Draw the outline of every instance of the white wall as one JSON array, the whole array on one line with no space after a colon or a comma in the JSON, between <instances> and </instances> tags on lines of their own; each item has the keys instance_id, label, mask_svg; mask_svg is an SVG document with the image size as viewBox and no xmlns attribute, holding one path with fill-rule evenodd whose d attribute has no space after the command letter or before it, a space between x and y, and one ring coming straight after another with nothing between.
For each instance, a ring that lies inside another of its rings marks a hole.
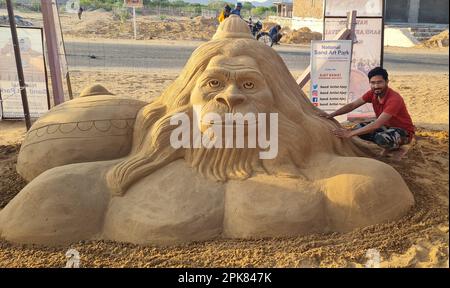
<instances>
[{"instance_id":1,"label":"white wall","mask_svg":"<svg viewBox=\"0 0 450 288\"><path fill-rule=\"evenodd\" d=\"M291 29L295 29L295 30L299 29L303 27L307 27L311 29L312 31L316 32L323 33L323 21L322 19L314 18L294 17L290 18L287 17L269 16L268 19L270 22L274 22L277 23L283 27L288 27Z\"/></svg>"},{"instance_id":2,"label":"white wall","mask_svg":"<svg viewBox=\"0 0 450 288\"><path fill-rule=\"evenodd\" d=\"M292 29L299 29L303 27L307 27L313 31L316 32L323 33L323 20L318 18L295 17L294 17L292 19Z\"/></svg>"}]
</instances>

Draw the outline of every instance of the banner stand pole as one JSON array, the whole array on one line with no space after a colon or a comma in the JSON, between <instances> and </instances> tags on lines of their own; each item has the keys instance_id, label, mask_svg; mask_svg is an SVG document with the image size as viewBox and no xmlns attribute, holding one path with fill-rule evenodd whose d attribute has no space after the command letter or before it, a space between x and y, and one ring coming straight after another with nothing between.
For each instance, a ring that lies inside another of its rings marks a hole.
<instances>
[{"instance_id":1,"label":"banner stand pole","mask_svg":"<svg viewBox=\"0 0 450 288\"><path fill-rule=\"evenodd\" d=\"M27 132L31 127L31 122L28 103L27 95L26 91L26 87L23 70L21 56L16 27L15 18L12 5L11 0L6 0L11 32L14 49L17 70L19 82L20 91L21 95L24 114L25 118Z\"/></svg>"},{"instance_id":2,"label":"banner stand pole","mask_svg":"<svg viewBox=\"0 0 450 288\"><path fill-rule=\"evenodd\" d=\"M54 104L55 106L60 104L64 102L64 96L61 71L60 68L61 68L59 58L57 44L56 32L52 5L52 1L46 0L41 0L41 9L43 17L44 30L48 56L50 71Z\"/></svg>"},{"instance_id":3,"label":"banner stand pole","mask_svg":"<svg viewBox=\"0 0 450 288\"><path fill-rule=\"evenodd\" d=\"M138 39L137 38L136 22L136 11L135 7L131 8L133 9L133 19L134 35L134 40Z\"/></svg>"}]
</instances>

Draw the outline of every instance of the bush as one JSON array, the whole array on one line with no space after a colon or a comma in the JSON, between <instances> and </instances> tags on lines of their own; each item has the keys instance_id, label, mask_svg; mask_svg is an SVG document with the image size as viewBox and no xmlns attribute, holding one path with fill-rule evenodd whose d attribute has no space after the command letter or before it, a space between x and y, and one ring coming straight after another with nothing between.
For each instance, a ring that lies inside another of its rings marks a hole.
<instances>
[{"instance_id":1,"label":"bush","mask_svg":"<svg viewBox=\"0 0 450 288\"><path fill-rule=\"evenodd\" d=\"M80 5L83 7L93 9L103 9L107 11L112 11L114 8L119 6L122 7L124 1L122 0L80 0Z\"/></svg>"},{"instance_id":2,"label":"bush","mask_svg":"<svg viewBox=\"0 0 450 288\"><path fill-rule=\"evenodd\" d=\"M30 10L38 12L42 11L41 10L41 5L39 0L35 0L33 1L32 2L30 8Z\"/></svg>"},{"instance_id":3,"label":"bush","mask_svg":"<svg viewBox=\"0 0 450 288\"><path fill-rule=\"evenodd\" d=\"M117 6L113 8L113 19L117 20L121 20L120 21L122 24L126 22L127 19L131 18L131 15L128 8L126 7L116 7L120 5L115 5Z\"/></svg>"},{"instance_id":4,"label":"bush","mask_svg":"<svg viewBox=\"0 0 450 288\"><path fill-rule=\"evenodd\" d=\"M225 6L227 4L231 7L233 7L233 4L223 1L212 1L207 4L208 9L213 10L222 11L222 10Z\"/></svg>"}]
</instances>

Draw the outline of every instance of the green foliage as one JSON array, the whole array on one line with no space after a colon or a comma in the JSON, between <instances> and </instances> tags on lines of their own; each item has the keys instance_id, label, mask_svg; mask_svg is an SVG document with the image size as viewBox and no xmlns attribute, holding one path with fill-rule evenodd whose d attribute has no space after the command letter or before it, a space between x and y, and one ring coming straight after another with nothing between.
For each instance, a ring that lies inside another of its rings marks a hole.
<instances>
[{"instance_id":1,"label":"green foliage","mask_svg":"<svg viewBox=\"0 0 450 288\"><path fill-rule=\"evenodd\" d=\"M172 7L184 7L189 5L189 3L187 3L181 0L175 0L177 1L173 1L170 3Z\"/></svg>"},{"instance_id":2,"label":"green foliage","mask_svg":"<svg viewBox=\"0 0 450 288\"><path fill-rule=\"evenodd\" d=\"M259 17L263 16L267 13L272 13L276 12L276 8L276 7L264 7L260 6L252 9L251 12L252 15L259 16ZM275 9L271 9L274 8L275 8Z\"/></svg>"},{"instance_id":3,"label":"green foliage","mask_svg":"<svg viewBox=\"0 0 450 288\"><path fill-rule=\"evenodd\" d=\"M206 5L196 4L192 4L185 2L182 0L143 0L144 7L149 8L160 7L165 8L163 7L183 8L193 7L194 6L207 7ZM94 0L89 0L92 1L96 1ZM124 0L120 1L123 2L123 1Z\"/></svg>"},{"instance_id":4,"label":"green foliage","mask_svg":"<svg viewBox=\"0 0 450 288\"><path fill-rule=\"evenodd\" d=\"M222 11L222 10L225 6L227 3L230 7L234 7L232 6L234 5L228 2L223 1L219 1L213 0L215 1L210 1L207 6L209 8L207 9L213 10Z\"/></svg>"},{"instance_id":5,"label":"green foliage","mask_svg":"<svg viewBox=\"0 0 450 288\"><path fill-rule=\"evenodd\" d=\"M13 6L15 10L23 12L30 12L28 11L40 12L41 10L40 0L29 0L27 1L19 1L21 2L15 1L11 1ZM0 0L0 7L1 9L5 9L7 8L5 0Z\"/></svg>"},{"instance_id":6,"label":"green foliage","mask_svg":"<svg viewBox=\"0 0 450 288\"><path fill-rule=\"evenodd\" d=\"M39 0L35 0L33 1L32 2L30 8L30 10L38 12L42 11L41 10L41 5Z\"/></svg>"},{"instance_id":7,"label":"green foliage","mask_svg":"<svg viewBox=\"0 0 450 288\"><path fill-rule=\"evenodd\" d=\"M255 6L254 6L249 2L243 2L243 5L242 10L246 10L251 11L252 8L255 8Z\"/></svg>"},{"instance_id":8,"label":"green foliage","mask_svg":"<svg viewBox=\"0 0 450 288\"><path fill-rule=\"evenodd\" d=\"M110 11L114 9L112 8L118 7L122 7L124 1L122 0L80 0L80 4L82 7L94 9L103 9L107 11Z\"/></svg>"},{"instance_id":9,"label":"green foliage","mask_svg":"<svg viewBox=\"0 0 450 288\"><path fill-rule=\"evenodd\" d=\"M124 7L123 2L115 2L117 3L112 3L112 7L113 15L114 19L119 20L123 25L126 21L126 20L131 18L131 15L129 10L125 5Z\"/></svg>"},{"instance_id":10,"label":"green foliage","mask_svg":"<svg viewBox=\"0 0 450 288\"><path fill-rule=\"evenodd\" d=\"M201 13L201 9L208 9L212 10L221 11L225 5L225 4L229 4L231 8L235 8L234 7L235 2L228 2L220 0L211 0L208 5L204 5L197 3L188 3L181 0L143 0L144 6L148 8L157 7L165 7L184 8L188 10L191 10L196 13ZM80 0L80 5L88 9L99 9L101 8L110 11L117 8L123 6L123 0ZM249 11L254 7L248 2L243 2L243 10L247 10Z\"/></svg>"},{"instance_id":11,"label":"green foliage","mask_svg":"<svg viewBox=\"0 0 450 288\"><path fill-rule=\"evenodd\" d=\"M166 0L144 0L144 6L147 7L159 7L157 6L164 7L182 7L189 6L189 3L187 3L181 0L172 1Z\"/></svg>"}]
</instances>

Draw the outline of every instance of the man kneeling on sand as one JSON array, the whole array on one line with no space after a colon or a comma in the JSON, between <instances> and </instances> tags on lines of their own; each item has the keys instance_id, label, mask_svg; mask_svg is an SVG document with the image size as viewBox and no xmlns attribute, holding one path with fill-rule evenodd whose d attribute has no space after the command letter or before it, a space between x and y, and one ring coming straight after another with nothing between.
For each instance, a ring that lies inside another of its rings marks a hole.
<instances>
[{"instance_id":1,"label":"man kneeling on sand","mask_svg":"<svg viewBox=\"0 0 450 288\"><path fill-rule=\"evenodd\" d=\"M400 94L388 87L388 74L386 70L380 67L376 67L369 72L368 76L371 89L358 99L329 114L321 110L321 116L331 119L336 116L348 113L352 111L366 103L372 103L377 119L371 122L360 123L350 130L342 128L331 130L337 137L346 138L358 136L362 139L373 142L384 149L381 155L385 156L394 151L395 159L401 159L407 151L400 146L410 143L414 136L415 129L403 99Z\"/></svg>"}]
</instances>

